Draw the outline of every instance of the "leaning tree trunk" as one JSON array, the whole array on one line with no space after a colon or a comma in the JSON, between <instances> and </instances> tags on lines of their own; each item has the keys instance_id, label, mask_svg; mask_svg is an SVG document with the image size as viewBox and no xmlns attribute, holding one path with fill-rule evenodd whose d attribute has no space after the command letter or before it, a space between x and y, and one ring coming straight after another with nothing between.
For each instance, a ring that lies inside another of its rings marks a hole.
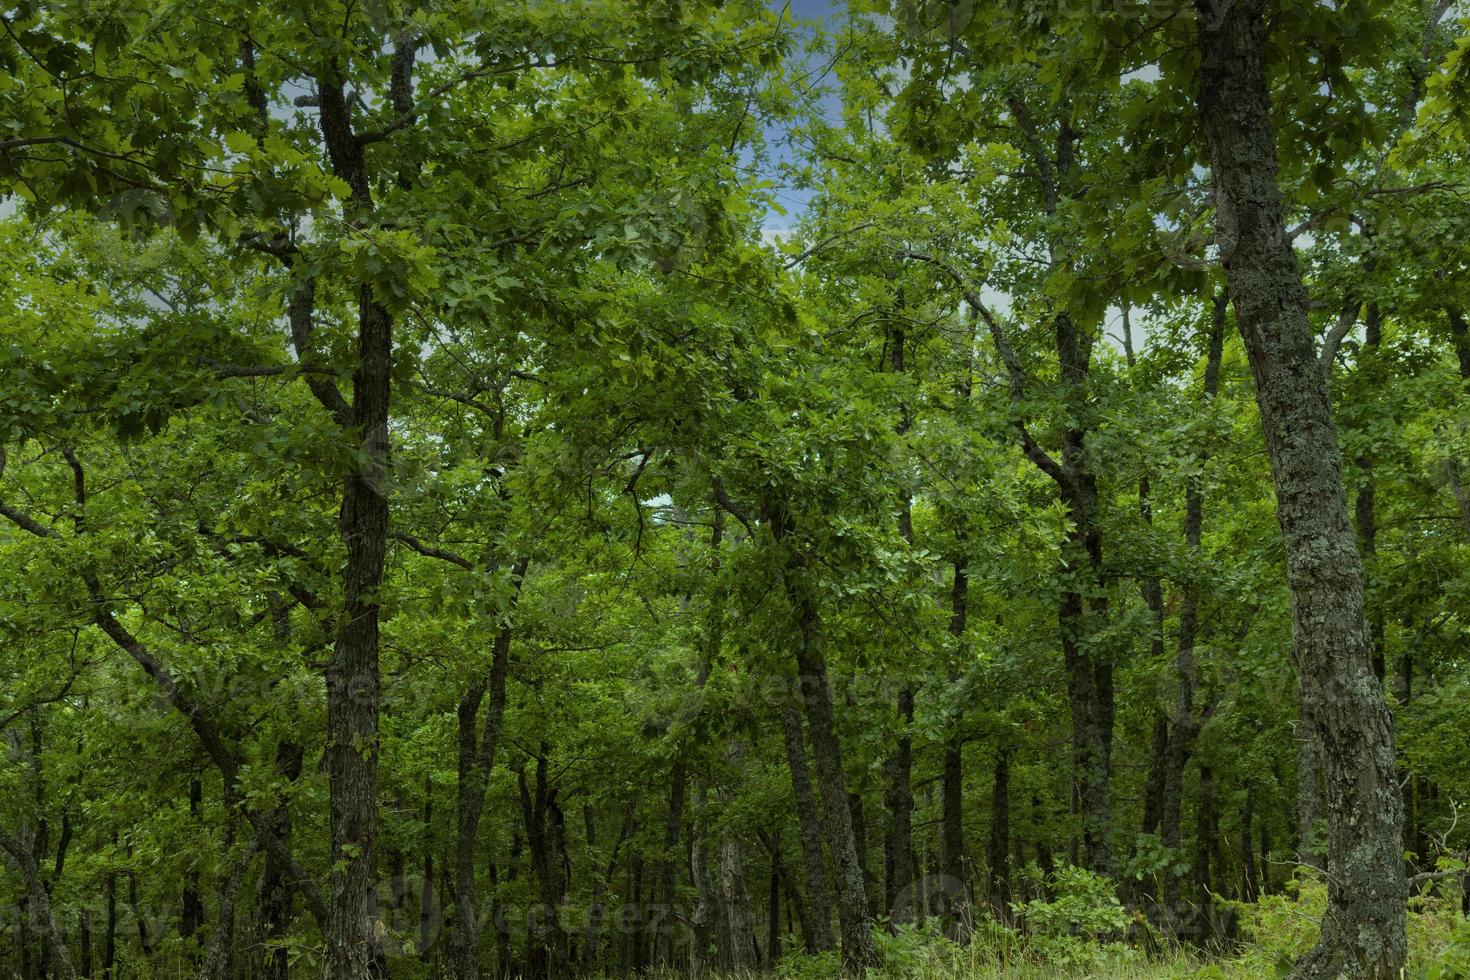
<instances>
[{"instance_id":1,"label":"leaning tree trunk","mask_svg":"<svg viewBox=\"0 0 1470 980\"><path fill-rule=\"evenodd\" d=\"M29 905L28 914L33 922L39 927L44 947L50 951L51 971L58 980L74 980L75 974L67 948L61 937L53 916L48 892L30 848L8 831L0 830L0 850L4 851L21 872Z\"/></svg>"},{"instance_id":2,"label":"leaning tree trunk","mask_svg":"<svg viewBox=\"0 0 1470 980\"><path fill-rule=\"evenodd\" d=\"M1396 784L1393 723L1370 661L1371 642L1364 609L1362 564L1347 509L1337 435L1307 316L1307 297L1285 229L1265 58L1267 30L1265 0L1238 0L1222 7L1208 0L1196 0L1200 61L1199 110L1209 147L1216 195L1216 223L1229 291L1255 380L1258 405L1269 453L1293 603L1293 645L1304 708L1321 745L1329 829L1328 905L1317 946L1296 968L1297 977L1398 977L1406 956L1405 921L1406 884L1401 845L1402 801Z\"/></svg>"}]
</instances>

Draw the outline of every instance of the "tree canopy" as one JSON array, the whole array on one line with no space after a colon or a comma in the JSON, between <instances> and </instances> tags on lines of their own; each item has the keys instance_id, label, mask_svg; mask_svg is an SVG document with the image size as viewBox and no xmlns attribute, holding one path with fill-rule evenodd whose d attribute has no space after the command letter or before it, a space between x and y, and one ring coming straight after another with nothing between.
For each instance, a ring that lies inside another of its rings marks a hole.
<instances>
[{"instance_id":1,"label":"tree canopy","mask_svg":"<svg viewBox=\"0 0 1470 980\"><path fill-rule=\"evenodd\" d=\"M1468 969L1470 530L1470 19L1450 0L1027 1L854 0L814 11L747 0L322 0L275 3L30 0L0 12L0 707L5 965L18 978L571 978L638 974L947 977L1160 969L1159 976L1452 977Z\"/></svg>"}]
</instances>

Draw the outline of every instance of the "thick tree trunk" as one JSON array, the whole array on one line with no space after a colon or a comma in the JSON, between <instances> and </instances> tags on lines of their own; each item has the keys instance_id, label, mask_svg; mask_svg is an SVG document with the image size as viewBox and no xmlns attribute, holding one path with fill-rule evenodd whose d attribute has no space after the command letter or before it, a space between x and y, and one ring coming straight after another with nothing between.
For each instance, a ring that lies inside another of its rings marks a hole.
<instances>
[{"instance_id":1,"label":"thick tree trunk","mask_svg":"<svg viewBox=\"0 0 1470 980\"><path fill-rule=\"evenodd\" d=\"M392 355L392 317L374 298L370 283L358 285L358 337L348 422L359 443L355 466L344 482L339 529L347 554L342 570L342 603L335 645L325 671L327 713L325 763L329 787L329 828L332 866L324 963L326 980L356 980L383 975L382 934L376 903L374 856L378 780L379 660L379 594L382 585L389 517L386 492ZM350 209L362 216L371 215L372 203L363 146L351 129L350 113L340 78L318 78L319 123L333 170L351 189Z\"/></svg>"},{"instance_id":2,"label":"thick tree trunk","mask_svg":"<svg viewBox=\"0 0 1470 980\"><path fill-rule=\"evenodd\" d=\"M832 917L825 859L823 855L821 817L808 766L801 718L795 703L784 702L778 707L793 790L806 884L811 929L807 937L809 952L820 952L836 948L831 925Z\"/></svg>"},{"instance_id":3,"label":"thick tree trunk","mask_svg":"<svg viewBox=\"0 0 1470 980\"><path fill-rule=\"evenodd\" d=\"M721 837L720 850L720 905L723 915L722 929L724 953L723 959L725 968L734 973L741 973L757 966L759 962L749 895L743 867L743 856L739 841L727 830Z\"/></svg>"},{"instance_id":4,"label":"thick tree trunk","mask_svg":"<svg viewBox=\"0 0 1470 980\"><path fill-rule=\"evenodd\" d=\"M1252 370L1275 485L1293 607L1293 646L1306 712L1322 747L1329 829L1329 904L1317 946L1296 968L1297 977L1397 977L1404 963L1406 883L1402 857L1402 801L1396 784L1393 724L1370 661L1371 639L1364 612L1363 571L1347 510L1337 436L1307 317L1307 297L1286 232L1270 112L1264 0L1239 0L1227 6L1196 0L1200 55L1199 112L1209 147L1216 195L1216 219L1227 283Z\"/></svg>"}]
</instances>

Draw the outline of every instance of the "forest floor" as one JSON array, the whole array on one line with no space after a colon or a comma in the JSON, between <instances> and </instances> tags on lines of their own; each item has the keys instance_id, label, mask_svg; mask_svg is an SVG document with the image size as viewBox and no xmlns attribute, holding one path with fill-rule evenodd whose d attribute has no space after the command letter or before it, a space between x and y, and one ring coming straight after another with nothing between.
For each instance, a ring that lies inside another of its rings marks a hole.
<instances>
[{"instance_id":1,"label":"forest floor","mask_svg":"<svg viewBox=\"0 0 1470 980\"><path fill-rule=\"evenodd\" d=\"M1326 893L1320 882L1302 883L1294 895L1270 895L1256 902L1219 902L1235 914L1241 937L1226 950L1209 953L1200 950L1157 945L1150 951L1135 943L1107 942L1072 934L1022 935L993 926L963 948L926 930L914 929L878 933L882 967L869 976L875 980L990 980L995 977L1022 980L1161 980L1172 978L1223 980L1288 976L1293 963L1314 946ZM1458 888L1451 893L1414 899L1408 918L1409 960L1405 974L1406 980L1470 980L1470 921L1462 913ZM832 980L841 974L835 956L786 955L771 973L729 974L721 980L756 980L761 977L783 980ZM682 980L672 975L651 980Z\"/></svg>"}]
</instances>

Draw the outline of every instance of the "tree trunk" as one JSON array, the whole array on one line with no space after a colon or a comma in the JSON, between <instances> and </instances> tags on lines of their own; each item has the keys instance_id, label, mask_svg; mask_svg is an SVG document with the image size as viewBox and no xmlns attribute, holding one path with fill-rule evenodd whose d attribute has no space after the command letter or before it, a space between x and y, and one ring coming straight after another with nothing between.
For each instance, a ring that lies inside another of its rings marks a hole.
<instances>
[{"instance_id":1,"label":"tree trunk","mask_svg":"<svg viewBox=\"0 0 1470 980\"><path fill-rule=\"evenodd\" d=\"M105 878L105 913L102 968L103 980L113 980L116 960L117 904L116 872L109 870ZM114 846L118 843L115 832L111 840Z\"/></svg>"},{"instance_id":2,"label":"tree trunk","mask_svg":"<svg viewBox=\"0 0 1470 980\"><path fill-rule=\"evenodd\" d=\"M797 882L786 861L778 839L758 829L758 835L766 847L771 857L773 872L777 874L787 896L786 909L788 922L795 915L807 952L814 953L819 951L813 922ZM829 922L827 950L831 948Z\"/></svg>"},{"instance_id":3,"label":"tree trunk","mask_svg":"<svg viewBox=\"0 0 1470 980\"><path fill-rule=\"evenodd\" d=\"M905 678L896 696L896 718L898 733L894 748L888 760L888 784L884 801L887 812L884 842L884 897L886 909L892 923L899 925L914 922L916 901L911 889L915 878L912 833L913 797L911 783L913 755L911 730L914 718L914 689ZM902 376L906 369L905 360L906 330L896 325L890 332L891 368L894 374ZM906 488L899 496L898 527L900 536L911 549L914 543L911 499ZM895 433L901 440L912 426L908 405L901 401Z\"/></svg>"},{"instance_id":4,"label":"tree trunk","mask_svg":"<svg viewBox=\"0 0 1470 980\"><path fill-rule=\"evenodd\" d=\"M457 766L458 780L454 866L454 924L451 939L451 962L458 980L477 980L479 973L479 946L480 924L476 908L475 854L490 774L493 770L503 722L512 630L507 622L498 629L493 644L489 678L470 687L461 698L457 710L458 746ZM513 611L529 561L524 555L513 564L510 607ZM479 734L476 729L483 703L485 714Z\"/></svg>"},{"instance_id":5,"label":"tree trunk","mask_svg":"<svg viewBox=\"0 0 1470 980\"><path fill-rule=\"evenodd\" d=\"M749 896L744 874L742 853L738 840L727 830L721 835L720 854L720 905L723 915L723 928L724 966L733 973L741 973L757 966L759 958L755 943Z\"/></svg>"},{"instance_id":6,"label":"tree trunk","mask_svg":"<svg viewBox=\"0 0 1470 980\"><path fill-rule=\"evenodd\" d=\"M809 951L815 953L833 949L835 945L831 924L832 915L827 880L826 862L823 854L821 818L807 763L805 742L800 715L794 703L784 702L778 707L791 778L806 881L811 931L806 934Z\"/></svg>"},{"instance_id":7,"label":"tree trunk","mask_svg":"<svg viewBox=\"0 0 1470 980\"><path fill-rule=\"evenodd\" d=\"M795 538L795 526L788 509L768 496L763 509L777 546L785 552L781 575L796 621L797 633L795 647L796 672L805 712L826 818L827 840L833 863L838 895L838 914L844 969L858 975L877 963L877 951L871 932L871 916L850 813L840 745L825 657L821 649L819 613L806 578L810 573Z\"/></svg>"},{"instance_id":8,"label":"tree trunk","mask_svg":"<svg viewBox=\"0 0 1470 980\"><path fill-rule=\"evenodd\" d=\"M1195 710L1196 665L1194 654L1196 639L1200 585L1196 575L1192 574L1183 584L1179 616L1177 646L1174 667L1176 689L1170 731L1165 744L1165 761L1160 794L1160 836L1162 844L1171 851L1179 852L1182 842L1181 823L1184 773L1201 726ZM1227 299L1222 293L1213 299L1203 389L1205 411L1209 411L1217 395L1227 313ZM1198 556L1202 540L1203 497L1199 475L1191 475L1186 484L1184 535L1186 546L1192 556ZM1180 876L1171 870L1165 870L1163 905L1167 922L1172 930L1180 920L1182 904ZM1200 450L1199 457L1201 465L1208 459L1208 451Z\"/></svg>"},{"instance_id":9,"label":"tree trunk","mask_svg":"<svg viewBox=\"0 0 1470 980\"><path fill-rule=\"evenodd\" d=\"M1254 811L1254 787L1248 785L1241 817L1240 840L1242 859L1242 884L1241 899L1248 902L1256 901L1259 893L1259 876L1254 855L1254 842L1252 834L1252 823L1255 818Z\"/></svg>"},{"instance_id":10,"label":"tree trunk","mask_svg":"<svg viewBox=\"0 0 1470 980\"><path fill-rule=\"evenodd\" d=\"M1373 671L1381 685L1385 678L1385 628L1381 603L1372 600L1377 557L1376 491L1373 459L1370 453L1365 452L1356 459L1360 482L1355 502L1354 517L1364 568L1364 582L1367 595L1366 608ZM1360 356L1362 369L1372 371L1381 345L1382 316L1378 303L1370 303L1366 306L1364 343Z\"/></svg>"},{"instance_id":11,"label":"tree trunk","mask_svg":"<svg viewBox=\"0 0 1470 980\"><path fill-rule=\"evenodd\" d=\"M1217 852L1218 821L1216 807L1215 787L1212 767L1202 764L1199 768L1199 780L1195 835L1196 857L1194 871L1195 880L1201 893L1200 901L1203 906L1208 904L1207 892L1211 890L1214 873L1218 870L1212 859Z\"/></svg>"},{"instance_id":12,"label":"tree trunk","mask_svg":"<svg viewBox=\"0 0 1470 980\"><path fill-rule=\"evenodd\" d=\"M992 911L1001 923L1009 923L1010 879L1008 863L1010 830L1009 821L1010 748L1002 746L997 750L993 780L990 827L987 850L987 895Z\"/></svg>"},{"instance_id":13,"label":"tree trunk","mask_svg":"<svg viewBox=\"0 0 1470 980\"><path fill-rule=\"evenodd\" d=\"M713 918L715 902L708 849L708 786L706 780L700 780L697 791L690 854L690 871L696 895L694 908L691 914L691 931L690 974L697 980L704 980L711 972L711 949L713 945Z\"/></svg>"},{"instance_id":14,"label":"tree trunk","mask_svg":"<svg viewBox=\"0 0 1470 980\"><path fill-rule=\"evenodd\" d=\"M350 406L334 390L317 396L359 440L353 468L344 481L339 522L347 557L341 569L342 601L334 647L325 670L327 713L325 763L329 786L330 888L324 962L326 980L355 980L386 975L381 941L385 931L378 917L374 860L379 758L378 729L381 693L379 611L389 520L387 495L393 318L375 299L371 283L358 283L357 349ZM332 73L317 78L318 122L333 170L351 190L344 211L358 220L371 220L373 204L364 146L353 131L343 80Z\"/></svg>"},{"instance_id":15,"label":"tree trunk","mask_svg":"<svg viewBox=\"0 0 1470 980\"><path fill-rule=\"evenodd\" d=\"M965 865L963 833L963 734L960 728L962 714L957 708L944 744L941 795L941 864L951 902L943 918L946 935L959 942L967 939L969 926L968 881ZM964 558L956 557L952 564L951 613L947 631L955 644L955 665L950 672L950 683L955 683L959 676L957 665L963 661L968 608L968 575ZM961 392L968 398L968 387Z\"/></svg>"},{"instance_id":16,"label":"tree trunk","mask_svg":"<svg viewBox=\"0 0 1470 980\"><path fill-rule=\"evenodd\" d=\"M290 878L290 870L281 861L277 852L267 849L261 874L256 887L254 922L255 940L252 944L253 976L259 980L287 980L289 969L289 952L285 945L293 916L293 888ZM289 782L293 782L300 777L304 759L303 747L295 742L283 741L277 746L276 765L278 774ZM289 846L292 833L292 823L289 805L281 805L275 815L273 830L281 842Z\"/></svg>"},{"instance_id":17,"label":"tree trunk","mask_svg":"<svg viewBox=\"0 0 1470 980\"><path fill-rule=\"evenodd\" d=\"M524 768L517 775L531 864L539 889L539 905L531 919L530 930L535 942L539 944L545 975L550 980L564 980L569 974L568 938L559 918L567 883L563 874L560 858L564 830L561 810L556 801L556 789L550 785L548 777L548 746L543 743L535 762L534 795L526 782ZM641 928L633 937L638 946L635 969L643 967ZM641 862L638 863L635 887L641 892ZM639 894L634 895L634 905L639 901Z\"/></svg>"},{"instance_id":18,"label":"tree trunk","mask_svg":"<svg viewBox=\"0 0 1470 980\"><path fill-rule=\"evenodd\" d=\"M1144 834L1159 832L1161 826L1164 788L1170 738L1169 716L1162 711L1156 711L1151 741L1149 766L1145 784L1145 792L1141 829Z\"/></svg>"},{"instance_id":19,"label":"tree trunk","mask_svg":"<svg viewBox=\"0 0 1470 980\"><path fill-rule=\"evenodd\" d=\"M1217 240L1221 243L1226 279L1255 380L1258 405L1270 459L1293 602L1293 645L1306 713L1322 747L1329 832L1328 907L1317 946L1296 968L1297 977L1397 977L1404 963L1406 882L1402 857L1402 801L1396 784L1393 724L1370 661L1371 641L1364 610L1362 564L1347 511L1337 436L1307 317L1307 297L1284 224L1265 55L1267 31L1264 0L1239 0L1222 8L1208 0L1196 0L1200 56L1199 112L1209 147L1216 195Z\"/></svg>"},{"instance_id":20,"label":"tree trunk","mask_svg":"<svg viewBox=\"0 0 1470 980\"><path fill-rule=\"evenodd\" d=\"M426 960L434 944L436 928L435 901L436 870L432 844L433 830L433 794L432 779L426 775L424 782L425 798L423 812L424 834L422 845L422 859L423 877L420 883L420 892L418 909L419 929L416 951L419 957Z\"/></svg>"},{"instance_id":21,"label":"tree trunk","mask_svg":"<svg viewBox=\"0 0 1470 980\"><path fill-rule=\"evenodd\" d=\"M194 937L203 924L204 914L203 900L200 891L200 876L197 868L191 868L186 875L181 898L180 921L180 935L187 939ZM188 805L191 822L197 824L201 818L200 814L202 802L202 781L197 778L190 780Z\"/></svg>"},{"instance_id":22,"label":"tree trunk","mask_svg":"<svg viewBox=\"0 0 1470 980\"><path fill-rule=\"evenodd\" d=\"M1063 586L1058 616L1072 725L1072 761L1082 828L1082 862L1088 869L1109 875L1113 864L1110 779L1114 713L1113 655L1090 642L1098 622L1107 620L1108 604L1101 583L1104 574L1097 479L1091 468L1086 445L1088 431L1081 420L1086 416L1086 382L1090 364L1091 342L1067 312L1052 317L1061 384L1070 419L1063 435L1060 487L1070 521L1058 574Z\"/></svg>"},{"instance_id":23,"label":"tree trunk","mask_svg":"<svg viewBox=\"0 0 1470 980\"><path fill-rule=\"evenodd\" d=\"M897 694L897 719L902 731L888 763L889 784L886 792L887 830L885 837L885 903L890 920L896 925L909 924L915 920L915 899L911 887L914 881L912 838L912 818L914 803L910 781L913 762L912 739L909 731L914 715L914 692L906 685Z\"/></svg>"},{"instance_id":24,"label":"tree trunk","mask_svg":"<svg viewBox=\"0 0 1470 980\"><path fill-rule=\"evenodd\" d=\"M66 946L62 940L52 912L49 894L30 848L8 831L0 831L0 847L17 867L21 874L29 907L26 913L39 928L43 945L50 953L51 969L57 980L74 980L76 975Z\"/></svg>"},{"instance_id":25,"label":"tree trunk","mask_svg":"<svg viewBox=\"0 0 1470 980\"><path fill-rule=\"evenodd\" d=\"M781 928L780 924L781 904L781 881L779 843L772 854L768 889L767 912L766 964L773 964L781 957Z\"/></svg>"}]
</instances>

